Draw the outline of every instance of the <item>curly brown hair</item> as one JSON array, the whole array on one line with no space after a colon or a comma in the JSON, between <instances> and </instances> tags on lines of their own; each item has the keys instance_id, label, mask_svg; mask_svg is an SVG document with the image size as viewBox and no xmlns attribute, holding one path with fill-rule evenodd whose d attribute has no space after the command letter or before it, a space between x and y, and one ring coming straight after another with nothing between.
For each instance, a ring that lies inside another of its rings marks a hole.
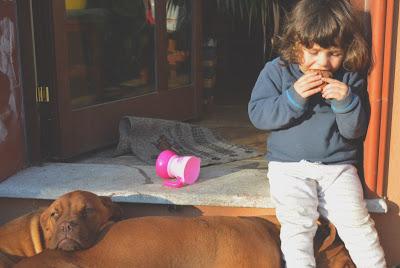
<instances>
[{"instance_id":1,"label":"curly brown hair","mask_svg":"<svg viewBox=\"0 0 400 268\"><path fill-rule=\"evenodd\" d=\"M370 64L370 50L361 29L360 23L356 18L354 11L350 3L346 0L300 0L288 15L288 19L282 35L277 38L277 49L281 56L282 61L286 64L291 63L300 63L302 52L301 46L311 48L315 43L324 48L335 47L340 47L345 52L344 59L342 64L343 68L349 71L362 71L367 69Z\"/></svg>"}]
</instances>

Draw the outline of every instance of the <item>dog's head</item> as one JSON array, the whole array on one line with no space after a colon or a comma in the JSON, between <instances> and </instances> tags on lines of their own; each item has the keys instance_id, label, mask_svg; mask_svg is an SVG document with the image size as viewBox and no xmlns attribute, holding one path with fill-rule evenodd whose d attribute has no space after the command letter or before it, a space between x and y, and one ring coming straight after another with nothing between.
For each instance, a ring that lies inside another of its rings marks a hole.
<instances>
[{"instance_id":1,"label":"dog's head","mask_svg":"<svg viewBox=\"0 0 400 268\"><path fill-rule=\"evenodd\" d=\"M45 247L49 249L59 249L67 251L83 249L90 247L96 242L103 229L122 216L122 211L120 207L111 201L110 197L100 197L93 193L84 191L75 191L66 194L54 201L40 216L40 224L43 231L45 243Z\"/></svg>"},{"instance_id":2,"label":"dog's head","mask_svg":"<svg viewBox=\"0 0 400 268\"><path fill-rule=\"evenodd\" d=\"M316 259L317 267L322 268L356 268L356 267L343 243L337 234L336 229L333 224L324 219L320 218L319 222L319 226L316 233L314 241L314 250Z\"/></svg>"}]
</instances>

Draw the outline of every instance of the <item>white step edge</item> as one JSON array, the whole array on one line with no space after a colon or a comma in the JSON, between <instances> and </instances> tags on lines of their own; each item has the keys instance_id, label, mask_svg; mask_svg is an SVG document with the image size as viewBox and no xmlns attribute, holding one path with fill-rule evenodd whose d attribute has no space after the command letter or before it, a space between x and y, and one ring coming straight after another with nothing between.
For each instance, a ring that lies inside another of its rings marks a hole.
<instances>
[{"instance_id":1,"label":"white step edge","mask_svg":"<svg viewBox=\"0 0 400 268\"><path fill-rule=\"evenodd\" d=\"M365 199L367 208L370 213L387 213L388 211L388 207L385 199L381 198L377 198L375 199Z\"/></svg>"}]
</instances>

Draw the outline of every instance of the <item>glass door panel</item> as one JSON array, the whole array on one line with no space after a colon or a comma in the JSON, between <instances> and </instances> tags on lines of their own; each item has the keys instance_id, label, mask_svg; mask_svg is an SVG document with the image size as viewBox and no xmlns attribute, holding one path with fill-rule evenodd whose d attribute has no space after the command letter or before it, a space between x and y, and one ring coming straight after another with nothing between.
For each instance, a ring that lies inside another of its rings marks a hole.
<instances>
[{"instance_id":1,"label":"glass door panel","mask_svg":"<svg viewBox=\"0 0 400 268\"><path fill-rule=\"evenodd\" d=\"M166 4L166 22L167 38L168 42L167 47L168 77L168 87L173 88L186 86L192 83L191 73L192 57L191 53L192 49L192 15L191 0L169 0Z\"/></svg>"},{"instance_id":2,"label":"glass door panel","mask_svg":"<svg viewBox=\"0 0 400 268\"><path fill-rule=\"evenodd\" d=\"M50 135L55 148L50 154L58 159L64 159L114 144L119 140L118 125L123 116L129 115L176 120L188 120L200 116L202 111L202 95L201 50L202 0L42 0L32 1L38 24L48 25L49 33L41 31L43 38L38 38L39 60L44 64L39 66L45 84L54 85L56 121L52 121ZM175 10L168 6L173 5Z\"/></svg>"},{"instance_id":3,"label":"glass door panel","mask_svg":"<svg viewBox=\"0 0 400 268\"><path fill-rule=\"evenodd\" d=\"M67 47L68 83L72 109L148 94L155 91L155 56L154 39L155 35L154 18L154 7L153 12L145 0L98 0L94 1L72 0L65 0L66 22L65 26L67 42Z\"/></svg>"}]
</instances>

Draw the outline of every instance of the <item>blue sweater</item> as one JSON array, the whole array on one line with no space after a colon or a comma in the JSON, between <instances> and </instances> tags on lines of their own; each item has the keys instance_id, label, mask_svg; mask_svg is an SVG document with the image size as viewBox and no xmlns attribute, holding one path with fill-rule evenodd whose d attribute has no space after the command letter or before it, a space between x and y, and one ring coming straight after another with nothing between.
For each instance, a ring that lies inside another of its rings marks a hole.
<instances>
[{"instance_id":1,"label":"blue sweater","mask_svg":"<svg viewBox=\"0 0 400 268\"><path fill-rule=\"evenodd\" d=\"M340 101L323 99L320 92L306 99L302 97L294 90L293 83L303 75L298 64L291 64L284 66L279 58L267 63L261 72L254 87L248 107L249 118L256 128L271 131L267 141L267 157L269 161L296 162L303 160L328 164L357 163L357 150L360 146L360 142L366 133L369 118L365 108L367 104L362 101L366 93L366 83L362 76L357 73L340 70L335 73L333 78L346 83L350 90L348 96Z\"/></svg>"}]
</instances>

